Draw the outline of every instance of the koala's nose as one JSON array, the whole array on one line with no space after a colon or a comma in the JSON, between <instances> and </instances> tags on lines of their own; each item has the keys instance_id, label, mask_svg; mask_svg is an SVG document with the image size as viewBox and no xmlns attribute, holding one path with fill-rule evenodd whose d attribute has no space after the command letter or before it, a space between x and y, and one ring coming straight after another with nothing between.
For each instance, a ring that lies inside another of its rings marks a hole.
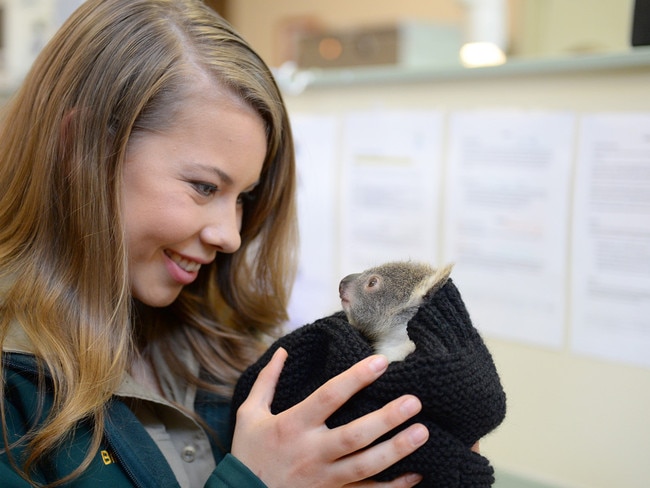
<instances>
[{"instance_id":1,"label":"koala's nose","mask_svg":"<svg viewBox=\"0 0 650 488\"><path fill-rule=\"evenodd\" d=\"M345 277L340 281L339 288L339 294L342 299L345 291L345 288L352 282L361 274L358 273L356 274L351 274Z\"/></svg>"}]
</instances>

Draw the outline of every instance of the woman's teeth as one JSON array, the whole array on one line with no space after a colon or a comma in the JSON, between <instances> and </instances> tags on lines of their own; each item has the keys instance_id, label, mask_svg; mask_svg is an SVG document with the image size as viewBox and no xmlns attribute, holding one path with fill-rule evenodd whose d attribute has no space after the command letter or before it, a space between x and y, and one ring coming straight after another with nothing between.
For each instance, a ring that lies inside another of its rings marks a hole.
<instances>
[{"instance_id":1,"label":"woman's teeth","mask_svg":"<svg viewBox=\"0 0 650 488\"><path fill-rule=\"evenodd\" d=\"M170 251L166 251L167 256L181 268L187 272L191 273L196 272L200 269L201 265L200 263L186 259L177 254Z\"/></svg>"}]
</instances>

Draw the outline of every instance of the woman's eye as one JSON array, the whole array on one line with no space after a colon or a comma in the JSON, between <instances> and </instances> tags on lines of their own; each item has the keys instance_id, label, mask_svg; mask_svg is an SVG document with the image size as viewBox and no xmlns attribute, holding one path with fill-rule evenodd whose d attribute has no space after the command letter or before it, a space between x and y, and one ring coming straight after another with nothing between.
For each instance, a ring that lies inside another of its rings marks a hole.
<instances>
[{"instance_id":1,"label":"woman's eye","mask_svg":"<svg viewBox=\"0 0 650 488\"><path fill-rule=\"evenodd\" d=\"M192 184L195 189L200 195L205 196L210 196L214 194L218 189L216 186L208 183L198 182L193 182Z\"/></svg>"}]
</instances>

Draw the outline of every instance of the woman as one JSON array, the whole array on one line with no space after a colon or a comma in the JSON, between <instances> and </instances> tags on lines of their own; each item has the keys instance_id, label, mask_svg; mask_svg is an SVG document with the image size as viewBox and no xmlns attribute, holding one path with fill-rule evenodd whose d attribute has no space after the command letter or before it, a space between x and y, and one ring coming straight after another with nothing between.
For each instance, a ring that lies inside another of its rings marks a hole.
<instances>
[{"instance_id":1,"label":"woman","mask_svg":"<svg viewBox=\"0 0 650 488\"><path fill-rule=\"evenodd\" d=\"M264 370L240 410L233 439L227 438L228 405L234 384L243 370L257 358L283 322L295 263L294 158L287 113L267 67L227 24L198 0L90 0L77 10L45 48L5 112L0 133L0 329L3 350L1 415L4 447L0 454L0 478L5 486L359 486L411 487L421 479L413 473L384 484L362 481L409 454L426 441L427 429L418 424L369 449L364 448L417 413L421 405L415 397L405 396L355 422L336 429L326 429L324 421L350 396L376 379L387 367L383 357L370 357L341 374L292 410L273 416L269 408L286 353L280 349Z\"/></svg>"}]
</instances>

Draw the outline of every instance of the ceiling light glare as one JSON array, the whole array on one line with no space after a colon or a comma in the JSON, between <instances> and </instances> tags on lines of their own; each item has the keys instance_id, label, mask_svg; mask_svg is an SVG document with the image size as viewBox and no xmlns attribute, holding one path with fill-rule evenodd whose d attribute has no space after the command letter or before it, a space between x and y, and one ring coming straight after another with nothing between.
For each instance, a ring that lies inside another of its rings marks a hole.
<instances>
[{"instance_id":1,"label":"ceiling light glare","mask_svg":"<svg viewBox=\"0 0 650 488\"><path fill-rule=\"evenodd\" d=\"M475 67L494 66L504 64L506 61L506 57L504 53L496 44L488 42L473 42L463 45L460 51L460 55L461 63L466 67Z\"/></svg>"}]
</instances>

